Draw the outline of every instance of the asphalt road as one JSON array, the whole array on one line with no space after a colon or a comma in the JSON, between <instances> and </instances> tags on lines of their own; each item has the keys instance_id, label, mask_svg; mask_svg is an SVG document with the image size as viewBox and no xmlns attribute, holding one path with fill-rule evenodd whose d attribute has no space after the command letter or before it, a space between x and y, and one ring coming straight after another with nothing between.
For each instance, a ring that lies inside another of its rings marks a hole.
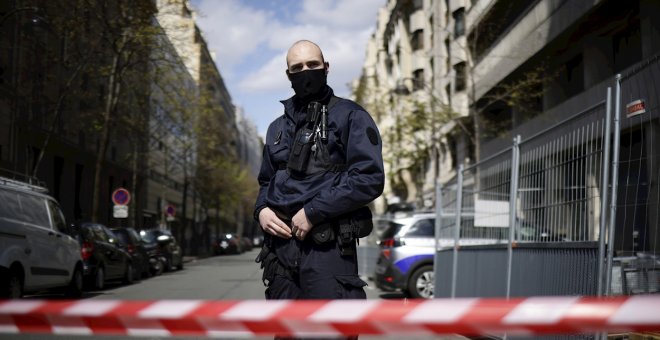
<instances>
[{"instance_id":1,"label":"asphalt road","mask_svg":"<svg viewBox=\"0 0 660 340\"><path fill-rule=\"evenodd\" d=\"M231 255L217 256L204 259L195 259L185 263L183 270L166 273L160 276L143 280L127 286L116 284L109 284L105 290L86 292L83 297L85 299L142 300L177 299L222 300L243 300L264 299L264 287L261 281L261 271L254 260L257 254L257 249L238 255ZM11 339L32 339L36 340L49 339L68 339L72 336L38 335L0 335L0 340ZM370 283L366 290L368 299L395 298L404 298L401 294L384 293L374 288L373 282L366 281ZM53 295L36 295L25 298L30 299L56 299L61 297ZM362 340L375 339L402 339L399 337L359 336ZM412 339L451 339L446 337L412 337ZM77 336L73 339L90 339L98 337ZM100 339L125 339L125 337L104 337Z\"/></svg>"}]
</instances>

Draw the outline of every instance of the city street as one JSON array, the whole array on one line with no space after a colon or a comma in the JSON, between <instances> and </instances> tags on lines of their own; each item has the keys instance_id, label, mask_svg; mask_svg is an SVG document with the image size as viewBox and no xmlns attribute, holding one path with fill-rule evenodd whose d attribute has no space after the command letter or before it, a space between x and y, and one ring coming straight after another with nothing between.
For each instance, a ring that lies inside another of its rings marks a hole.
<instances>
[{"instance_id":1,"label":"city street","mask_svg":"<svg viewBox=\"0 0 660 340\"><path fill-rule=\"evenodd\" d=\"M239 255L232 255L218 256L202 259L196 259L188 258L183 270L165 273L160 276L143 280L127 286L116 284L109 284L105 290L85 292L83 299L143 300L185 299L212 300L210 299L237 300L263 299L264 286L261 281L261 271L254 260L259 251L255 249ZM402 298L402 294L384 293L375 288L373 282L368 281L369 285L366 289L368 299L391 298ZM58 339L68 338L72 336L40 335L0 335L0 340L11 339ZM32 295L25 299L58 299L62 297L54 295ZM399 337L361 336L360 339L401 339ZM125 339L125 337L102 337L106 339ZM75 337L81 339L91 339L92 337L82 337ZM434 337L428 339L444 339L441 337ZM427 339L417 337L413 339Z\"/></svg>"},{"instance_id":2,"label":"city street","mask_svg":"<svg viewBox=\"0 0 660 340\"><path fill-rule=\"evenodd\" d=\"M217 256L198 260L194 259L186 263L184 270L171 272L127 286L117 285L102 291L93 291L86 294L86 298L99 299L153 300L169 299L238 300L264 299L264 287L261 281L261 270L254 260L258 252L257 248L239 255L233 255ZM380 292L372 281L365 289L369 299L388 298L403 298L402 294ZM368 282L367 278L362 278Z\"/></svg>"}]
</instances>

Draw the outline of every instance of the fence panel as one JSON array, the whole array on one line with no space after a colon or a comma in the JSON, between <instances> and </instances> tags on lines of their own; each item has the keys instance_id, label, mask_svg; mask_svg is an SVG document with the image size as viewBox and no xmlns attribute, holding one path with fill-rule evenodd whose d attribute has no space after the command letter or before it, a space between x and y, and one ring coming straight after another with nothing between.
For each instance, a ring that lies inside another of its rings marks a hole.
<instances>
[{"instance_id":1,"label":"fence panel","mask_svg":"<svg viewBox=\"0 0 660 340\"><path fill-rule=\"evenodd\" d=\"M521 156L517 210L516 242L573 242L598 241L601 217L602 177L605 137L606 104L602 102L559 124L524 140L520 145Z\"/></svg>"},{"instance_id":2,"label":"fence panel","mask_svg":"<svg viewBox=\"0 0 660 340\"><path fill-rule=\"evenodd\" d=\"M618 168L618 189L616 195L613 247L614 256L611 286L611 293L617 294L660 293L660 108L660 54L623 74L620 81L621 93L621 138Z\"/></svg>"},{"instance_id":3,"label":"fence panel","mask_svg":"<svg viewBox=\"0 0 660 340\"><path fill-rule=\"evenodd\" d=\"M456 249L438 248L436 256L436 296L477 297L549 295L588 295L597 293L599 263L605 259L599 250L600 230L602 216L603 173L605 158L607 103L603 101L547 129L525 139L517 145L520 157L513 157L512 149L504 150L462 171L462 182L445 186L442 196L443 216L438 235L440 245L452 236L454 224L447 211L457 212L451 206L460 206L460 238ZM517 170L518 190L513 202L511 196L511 177L515 166ZM509 226L514 223L514 241L519 245L509 250ZM450 199L459 189L463 197L458 205ZM511 205L514 207L514 218L510 218Z\"/></svg>"},{"instance_id":4,"label":"fence panel","mask_svg":"<svg viewBox=\"0 0 660 340\"><path fill-rule=\"evenodd\" d=\"M461 212L460 245L474 245L507 243L509 232L509 202L511 179L511 149L506 149L464 170L463 177Z\"/></svg>"}]
</instances>

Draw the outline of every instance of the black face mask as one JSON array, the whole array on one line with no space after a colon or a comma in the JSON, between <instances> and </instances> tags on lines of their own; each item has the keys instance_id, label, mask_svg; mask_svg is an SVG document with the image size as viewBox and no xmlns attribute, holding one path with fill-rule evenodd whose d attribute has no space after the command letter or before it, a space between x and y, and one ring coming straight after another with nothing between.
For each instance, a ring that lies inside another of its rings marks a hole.
<instances>
[{"instance_id":1,"label":"black face mask","mask_svg":"<svg viewBox=\"0 0 660 340\"><path fill-rule=\"evenodd\" d=\"M308 70L289 74L289 78L292 84L292 87L299 98L305 100L314 98L325 86L327 83L327 77L325 68L320 69Z\"/></svg>"}]
</instances>

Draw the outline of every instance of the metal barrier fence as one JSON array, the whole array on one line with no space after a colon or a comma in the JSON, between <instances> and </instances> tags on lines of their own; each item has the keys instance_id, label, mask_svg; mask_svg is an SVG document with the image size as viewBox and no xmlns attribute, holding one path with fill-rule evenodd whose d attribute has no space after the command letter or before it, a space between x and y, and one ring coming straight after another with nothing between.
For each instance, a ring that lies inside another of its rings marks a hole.
<instances>
[{"instance_id":1,"label":"metal barrier fence","mask_svg":"<svg viewBox=\"0 0 660 340\"><path fill-rule=\"evenodd\" d=\"M615 217L611 222L610 236L613 244L608 255L608 266L613 269L608 272L607 288L614 294L660 293L660 287L660 104L660 55L652 58L623 74L619 79L620 88L621 128L619 161L616 168L617 178L615 190L616 194L611 203L610 213Z\"/></svg>"},{"instance_id":2,"label":"metal barrier fence","mask_svg":"<svg viewBox=\"0 0 660 340\"><path fill-rule=\"evenodd\" d=\"M602 102L522 141L517 137L511 147L468 168L459 170L455 185L446 186L441 190L440 225L440 239L446 237L450 228L454 228L455 241L453 249L438 248L436 269L452 275L442 275L436 272L436 296L446 296L513 296L573 294L595 294L599 267L597 258L604 258L604 250L599 248L598 242L602 223L600 205L605 186L602 171L609 161L606 156L607 128L606 103ZM456 196L453 213L446 214L445 197ZM565 283L567 276L584 283L580 288ZM461 211L452 226L447 216L456 216L455 211Z\"/></svg>"},{"instance_id":3,"label":"metal barrier fence","mask_svg":"<svg viewBox=\"0 0 660 340\"><path fill-rule=\"evenodd\" d=\"M552 295L598 295L660 293L660 116L658 103L660 91L660 57L656 57L614 80L614 91L608 87L601 102L523 140L515 138L511 147L465 169L460 167L455 178L441 187L436 194L438 215L436 224L435 297L478 297Z\"/></svg>"}]
</instances>

